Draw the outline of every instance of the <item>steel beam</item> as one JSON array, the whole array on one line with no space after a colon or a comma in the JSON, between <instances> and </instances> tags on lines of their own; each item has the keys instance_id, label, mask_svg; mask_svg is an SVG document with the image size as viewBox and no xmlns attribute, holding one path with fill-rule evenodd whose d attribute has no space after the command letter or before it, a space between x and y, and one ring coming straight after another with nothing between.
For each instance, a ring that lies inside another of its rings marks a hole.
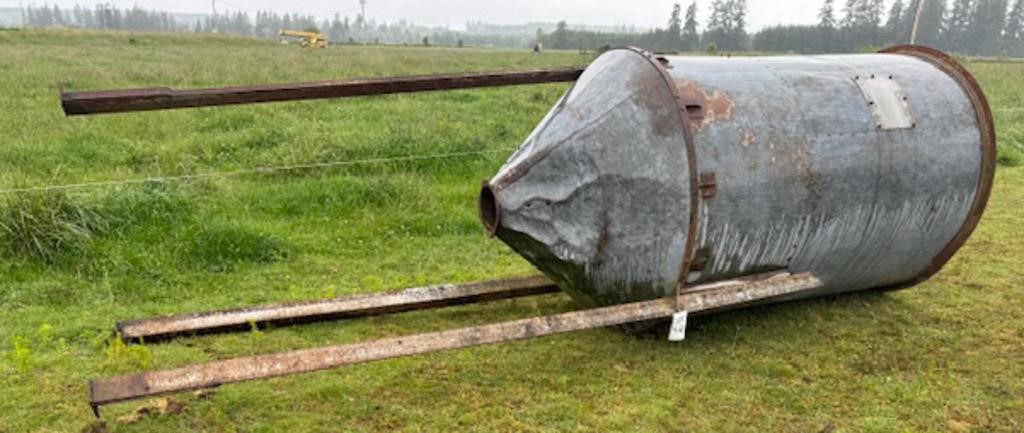
<instances>
[{"instance_id":1,"label":"steel beam","mask_svg":"<svg viewBox=\"0 0 1024 433\"><path fill-rule=\"evenodd\" d=\"M128 342L152 342L182 335L193 335L232 331L247 330L254 326L262 327L271 324L276 326L388 314L416 310L539 295L558 292L559 288L544 276L532 276L463 284L449 284L420 287L385 293L361 295L331 299L275 304L118 322L116 329L122 339Z\"/></svg>"},{"instance_id":2,"label":"steel beam","mask_svg":"<svg viewBox=\"0 0 1024 433\"><path fill-rule=\"evenodd\" d=\"M133 374L91 381L89 385L91 404L95 410L102 405L160 395L219 386L225 384L315 371L379 360L530 338L574 331L668 318L681 309L691 312L712 311L723 307L754 302L821 287L821 282L811 274L776 273L692 287L683 292L678 299L669 298L572 312L425 334L386 338L373 341L224 360L167 370Z\"/></svg>"},{"instance_id":3,"label":"steel beam","mask_svg":"<svg viewBox=\"0 0 1024 433\"><path fill-rule=\"evenodd\" d=\"M297 83L289 84L181 90L173 90L169 88L153 88L61 93L61 101L65 114L69 116L217 106L349 97L446 90L480 88L575 81L583 73L581 68L558 68L516 72L450 74Z\"/></svg>"}]
</instances>

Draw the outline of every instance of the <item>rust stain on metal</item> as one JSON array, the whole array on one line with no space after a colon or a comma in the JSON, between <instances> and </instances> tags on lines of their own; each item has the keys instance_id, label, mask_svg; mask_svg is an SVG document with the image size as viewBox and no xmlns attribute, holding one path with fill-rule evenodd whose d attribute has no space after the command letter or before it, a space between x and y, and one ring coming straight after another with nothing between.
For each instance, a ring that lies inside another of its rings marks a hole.
<instances>
[{"instance_id":1,"label":"rust stain on metal","mask_svg":"<svg viewBox=\"0 0 1024 433\"><path fill-rule=\"evenodd\" d=\"M683 81L678 83L677 90L685 104L696 132L701 132L712 123L719 121L726 121L732 119L732 111L735 105L734 101L724 91L716 90L709 93L702 89L697 82L690 81Z\"/></svg>"},{"instance_id":2,"label":"rust stain on metal","mask_svg":"<svg viewBox=\"0 0 1024 433\"><path fill-rule=\"evenodd\" d=\"M815 203L821 200L822 196L823 182L822 176L814 170L813 159L808 144L805 143L797 147L796 151L790 153L793 163L799 174L799 179L806 189L810 196L810 200Z\"/></svg>"},{"instance_id":3,"label":"rust stain on metal","mask_svg":"<svg viewBox=\"0 0 1024 433\"><path fill-rule=\"evenodd\" d=\"M748 147L757 141L757 136L751 131L746 131L741 142L741 146Z\"/></svg>"},{"instance_id":4,"label":"rust stain on metal","mask_svg":"<svg viewBox=\"0 0 1024 433\"><path fill-rule=\"evenodd\" d=\"M231 359L167 370L125 375L90 382L90 399L94 408L107 404L185 391L215 387L225 384L321 370L372 361L523 339L568 332L672 317L678 305L693 313L710 311L732 305L740 305L821 287L821 282L811 274L776 273L749 277L692 287L675 299L669 298L559 314L418 335L386 338L374 341Z\"/></svg>"},{"instance_id":5,"label":"rust stain on metal","mask_svg":"<svg viewBox=\"0 0 1024 433\"><path fill-rule=\"evenodd\" d=\"M609 242L609 230L608 217L606 214L604 217L604 222L601 227L598 238L597 243L597 251L599 255L602 254L607 247Z\"/></svg>"},{"instance_id":6,"label":"rust stain on metal","mask_svg":"<svg viewBox=\"0 0 1024 433\"><path fill-rule=\"evenodd\" d=\"M659 136L665 136L675 133L676 129L679 124L677 118L666 116L654 116L652 124L654 133ZM659 82L648 79L643 75L634 75L630 81L629 86L634 95L649 95L656 94L645 89L648 87L663 84ZM658 112L663 108L660 101L656 100L648 96L639 98L639 101L647 111L654 113ZM659 69L664 67L664 63L659 62L654 63Z\"/></svg>"},{"instance_id":7,"label":"rust stain on metal","mask_svg":"<svg viewBox=\"0 0 1024 433\"><path fill-rule=\"evenodd\" d=\"M780 177L789 177L796 178L803 186L808 193L808 198L811 203L818 203L823 197L824 180L821 174L816 171L810 146L806 140L800 139L793 139L791 145L784 147L790 150L782 152L775 152L771 158L772 170ZM767 143L770 149L774 149L777 144L770 138Z\"/></svg>"},{"instance_id":8,"label":"rust stain on metal","mask_svg":"<svg viewBox=\"0 0 1024 433\"><path fill-rule=\"evenodd\" d=\"M538 295L557 292L561 290L545 276L531 276L462 284L448 284L413 288L385 293L358 295L340 298L276 304L119 322L116 329L125 341L132 342L143 340L149 342L162 340L176 336L247 330L254 324L262 327L269 324L277 326L378 315Z\"/></svg>"},{"instance_id":9,"label":"rust stain on metal","mask_svg":"<svg viewBox=\"0 0 1024 433\"><path fill-rule=\"evenodd\" d=\"M690 272L698 272L704 270L706 267L709 259L710 253L710 248L701 248L698 249L692 262L690 268Z\"/></svg>"},{"instance_id":10,"label":"rust stain on metal","mask_svg":"<svg viewBox=\"0 0 1024 433\"><path fill-rule=\"evenodd\" d=\"M700 176L700 184L701 198L708 199L714 198L717 194L717 182L715 173L702 173Z\"/></svg>"},{"instance_id":11,"label":"rust stain on metal","mask_svg":"<svg viewBox=\"0 0 1024 433\"><path fill-rule=\"evenodd\" d=\"M518 72L447 74L334 81L324 81L287 84L181 90L160 88L61 93L61 103L66 115L83 115L231 105L377 95L534 84L575 81L584 71L578 68L559 68Z\"/></svg>"}]
</instances>

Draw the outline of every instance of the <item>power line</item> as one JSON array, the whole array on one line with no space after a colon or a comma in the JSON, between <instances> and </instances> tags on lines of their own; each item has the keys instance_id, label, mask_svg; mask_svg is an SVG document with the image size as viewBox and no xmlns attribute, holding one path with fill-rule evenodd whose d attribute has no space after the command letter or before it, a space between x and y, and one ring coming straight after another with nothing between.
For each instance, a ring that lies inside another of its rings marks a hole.
<instances>
[{"instance_id":1,"label":"power line","mask_svg":"<svg viewBox=\"0 0 1024 433\"><path fill-rule=\"evenodd\" d=\"M228 171L204 173L185 175L148 177L116 180L98 181L52 185L35 186L0 190L0 195L5 195L19 193L53 191L62 191L117 186L135 184L180 182L189 180L233 177L251 174L270 174L278 172L325 168L344 166L377 164L442 159L487 154L501 152L508 154L509 150L492 150L488 151L471 151L397 157L310 163L278 166L257 167Z\"/></svg>"}]
</instances>

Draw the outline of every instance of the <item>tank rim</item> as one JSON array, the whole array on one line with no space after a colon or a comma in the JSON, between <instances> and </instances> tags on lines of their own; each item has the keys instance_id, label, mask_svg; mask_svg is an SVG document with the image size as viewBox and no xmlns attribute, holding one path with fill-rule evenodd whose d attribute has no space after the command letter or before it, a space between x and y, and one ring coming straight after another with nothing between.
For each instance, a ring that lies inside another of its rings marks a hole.
<instances>
[{"instance_id":1,"label":"tank rim","mask_svg":"<svg viewBox=\"0 0 1024 433\"><path fill-rule=\"evenodd\" d=\"M630 46L617 49L632 51L648 60L657 70L672 94L680 120L683 132L684 146L687 157L689 183L690 211L685 250L676 286L677 294L686 284L694 258L696 250L700 200L699 189L699 177L696 150L693 131L684 100L675 83L675 79L671 76L667 66L667 59L645 50Z\"/></svg>"},{"instance_id":2,"label":"tank rim","mask_svg":"<svg viewBox=\"0 0 1024 433\"><path fill-rule=\"evenodd\" d=\"M880 54L895 54L916 57L932 64L952 78L962 87L970 100L977 117L981 138L981 164L976 195L966 218L957 233L922 272L911 280L877 288L877 290L890 291L904 289L926 281L938 273L944 266L967 241L979 224L988 203L994 182L996 155L996 136L992 112L982 88L972 74L959 62L949 55L939 50L921 45L898 45L879 50Z\"/></svg>"}]
</instances>

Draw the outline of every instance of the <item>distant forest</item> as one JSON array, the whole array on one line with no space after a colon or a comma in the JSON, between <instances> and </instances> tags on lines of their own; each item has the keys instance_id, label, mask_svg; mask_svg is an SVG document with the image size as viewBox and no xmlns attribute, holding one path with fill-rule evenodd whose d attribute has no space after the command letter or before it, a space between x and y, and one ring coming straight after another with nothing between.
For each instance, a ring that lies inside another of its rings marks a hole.
<instances>
[{"instance_id":1,"label":"distant forest","mask_svg":"<svg viewBox=\"0 0 1024 433\"><path fill-rule=\"evenodd\" d=\"M714 0L704 30L700 32L697 4L692 2L684 13L678 3L674 6L666 27L641 34L614 34L572 30L563 20L554 32L540 37L546 47L564 49L606 46L635 45L657 51L735 51L750 50L768 52L823 53L861 51L881 46L909 42L920 0L895 0L886 12L883 0L847 0L841 12L836 11L835 0L825 0L818 13L819 23L815 25L786 25L768 27L749 35L746 30L747 0ZM931 46L948 51L974 55L1024 57L1024 0L1014 0L1011 8L1008 0L953 0L951 6L944 0L924 0L918 26L917 43Z\"/></svg>"},{"instance_id":2,"label":"distant forest","mask_svg":"<svg viewBox=\"0 0 1024 433\"><path fill-rule=\"evenodd\" d=\"M1024 57L1024 0L895 0L887 9L883 0L846 0L841 10L836 9L835 0L823 0L817 24L771 26L752 33L747 32L747 0L714 0L706 20L702 21L695 1L684 10L677 2L671 11L665 27L640 32L622 27L577 27L563 21L554 25L538 24L511 26L469 22L465 32L404 22L382 23L357 15L353 18L336 14L329 20L314 16L260 11L254 15L240 11L201 16L183 23L181 15L139 8L121 9L105 3L92 8L77 6L68 10L54 6L28 7L23 10L22 22L29 27L64 27L140 31L231 33L249 37L276 38L279 29L323 31L333 43L421 44L427 45L525 47L540 43L546 48L590 50L613 46L633 45L660 52L689 51L748 51L812 53L849 52L909 41L920 2L924 1L919 20L917 42L948 51L974 55Z\"/></svg>"}]
</instances>

